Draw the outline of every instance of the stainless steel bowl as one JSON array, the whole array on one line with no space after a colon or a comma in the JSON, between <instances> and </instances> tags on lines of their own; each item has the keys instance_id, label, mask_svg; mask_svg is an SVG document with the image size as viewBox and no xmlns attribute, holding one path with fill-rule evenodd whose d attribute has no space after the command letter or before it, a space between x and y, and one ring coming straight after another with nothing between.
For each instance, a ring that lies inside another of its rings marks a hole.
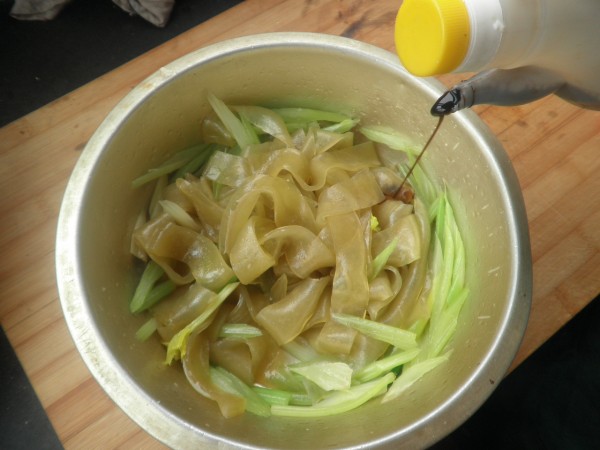
<instances>
[{"instance_id":1,"label":"stainless steel bowl","mask_svg":"<svg viewBox=\"0 0 600 450\"><path fill-rule=\"evenodd\" d=\"M108 395L145 430L171 447L178 448L382 448L424 447L438 441L466 420L487 398L504 375L515 354L525 329L530 306L532 275L528 228L522 195L512 166L500 144L474 113L468 111L449 116L424 160L434 177L445 182L455 204L468 255L467 280L472 292L461 314L458 330L451 344L454 350L444 373L424 377L406 396L382 405L377 400L344 415L320 419L262 418L249 414L233 419L223 419L214 403L201 398L188 385L178 365L164 366L164 350L156 340L138 343L133 334L145 319L129 315L127 304L135 285L128 245L136 215L148 198L149 190L132 190L130 181L174 152L198 141L200 120L207 112L206 92L210 91L228 102L275 105L302 105L339 110L361 117L364 124L385 124L406 132L415 142L423 144L436 123L427 111L443 89L435 80L415 79L400 66L395 55L363 43L335 36L299 33L272 33L231 40L200 49L164 67L137 86L113 110L87 144L68 184L60 215L57 238L57 278L63 310L74 341L88 367Z\"/></svg>"}]
</instances>

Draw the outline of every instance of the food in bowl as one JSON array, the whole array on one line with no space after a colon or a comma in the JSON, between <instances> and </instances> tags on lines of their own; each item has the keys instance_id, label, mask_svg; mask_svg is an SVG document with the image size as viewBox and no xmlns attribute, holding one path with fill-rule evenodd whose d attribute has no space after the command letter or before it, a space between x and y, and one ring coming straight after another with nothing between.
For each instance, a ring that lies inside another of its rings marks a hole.
<instances>
[{"instance_id":1,"label":"food in bowl","mask_svg":"<svg viewBox=\"0 0 600 450\"><path fill-rule=\"evenodd\" d=\"M166 364L180 360L188 381L198 393L217 402L224 417L234 417L247 411L262 416L322 417L349 411L380 395L384 403L401 395L409 386L449 359L445 346L455 331L459 312L469 293L465 283L465 250L445 188L433 184L419 165L412 172L407 169L417 150L399 132L376 126L361 126L359 120L336 112L294 107L271 109L258 106L227 105L212 94L207 95L213 111L202 120L202 142L181 151L133 181L133 188L155 183L151 200L141 213L132 237L131 252L146 265L129 307L133 314L149 311L151 318L137 331L141 341L156 335L166 345Z\"/></svg>"},{"instance_id":2,"label":"food in bowl","mask_svg":"<svg viewBox=\"0 0 600 450\"><path fill-rule=\"evenodd\" d=\"M508 368L524 334L531 297L531 261L524 204L517 178L502 145L471 110L448 116L422 161L428 175L449 194L465 247L465 280L471 292L459 316L454 336L446 347L455 349L437 371L421 378L396 399L382 404L381 396L345 413L316 418L264 416L249 413L225 419L215 402L198 395L187 381L179 362L165 364L165 348L156 336L141 342L132 337L149 316L128 314L128 302L139 280L130 251L130 238L138 213L151 196L153 185L131 190L131 181L166 160L176 150L185 149L201 141L201 122L209 113L207 90L234 105L261 105L277 108L292 106L338 111L360 120L360 128L391 126L421 146L430 134L435 121L427 112L444 88L434 80L410 77L399 64L395 55L371 45L338 36L304 33L272 33L225 41L199 49L161 68L126 95L89 140L77 163L64 196L58 225L56 257L58 287L64 315L75 343L88 368L108 396L143 429L172 449L212 448L330 448L425 448L457 427L484 402Z\"/></svg>"}]
</instances>

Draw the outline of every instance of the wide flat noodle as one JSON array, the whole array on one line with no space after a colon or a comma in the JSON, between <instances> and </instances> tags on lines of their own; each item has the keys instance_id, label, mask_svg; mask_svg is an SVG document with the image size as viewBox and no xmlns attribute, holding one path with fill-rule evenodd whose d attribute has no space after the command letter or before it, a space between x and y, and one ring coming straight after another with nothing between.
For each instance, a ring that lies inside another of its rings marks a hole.
<instances>
[{"instance_id":1,"label":"wide flat noodle","mask_svg":"<svg viewBox=\"0 0 600 450\"><path fill-rule=\"evenodd\" d=\"M226 392L215 386L211 379L210 375L209 354L210 348L208 339L201 333L191 337L188 342L188 350L182 360L185 375L193 388L202 395L217 402L222 415L227 418L237 416L243 413L245 410L246 401L242 397L236 396Z\"/></svg>"},{"instance_id":2,"label":"wide flat noodle","mask_svg":"<svg viewBox=\"0 0 600 450\"><path fill-rule=\"evenodd\" d=\"M292 146L292 140L290 135L282 118L272 110L257 106L235 106L232 108L245 117L249 122L262 131L270 135L287 146Z\"/></svg>"},{"instance_id":3,"label":"wide flat noodle","mask_svg":"<svg viewBox=\"0 0 600 450\"><path fill-rule=\"evenodd\" d=\"M390 325L402 328L408 328L412 324L408 322L408 318L415 305L419 300L424 289L427 275L429 243L431 233L426 208L418 199L415 203L415 210L421 242L421 253L419 258L407 266L403 274L402 286L399 292L378 317L378 321ZM362 367L367 364L378 359L387 349L387 344L359 335L350 355L357 367Z\"/></svg>"},{"instance_id":4,"label":"wide flat noodle","mask_svg":"<svg viewBox=\"0 0 600 450\"><path fill-rule=\"evenodd\" d=\"M219 290L234 278L234 271L225 261L214 242L201 234L197 234L194 241L190 244L183 260L188 266L197 282L215 291Z\"/></svg>"},{"instance_id":5,"label":"wide flat noodle","mask_svg":"<svg viewBox=\"0 0 600 450\"><path fill-rule=\"evenodd\" d=\"M396 238L398 239L396 247L388 259L388 264L393 266L400 267L410 264L420 258L422 251L421 247L422 243L420 227L415 215L411 214L400 218L391 226L377 233L373 233L372 250L372 254L376 255L383 251Z\"/></svg>"},{"instance_id":6,"label":"wide flat noodle","mask_svg":"<svg viewBox=\"0 0 600 450\"><path fill-rule=\"evenodd\" d=\"M209 160L204 171L204 176L211 181L228 186L239 187L250 174L250 167L247 160L242 157L221 151L216 151Z\"/></svg>"},{"instance_id":7,"label":"wide flat noodle","mask_svg":"<svg viewBox=\"0 0 600 450\"><path fill-rule=\"evenodd\" d=\"M303 189L308 191L313 189L309 184L310 180L310 175L309 160L299 151L293 148L273 149L271 145L260 144L262 147L257 146L249 152L247 157L253 171L257 174L263 174L275 177L285 172L291 174L295 181Z\"/></svg>"},{"instance_id":8,"label":"wide flat noodle","mask_svg":"<svg viewBox=\"0 0 600 450\"><path fill-rule=\"evenodd\" d=\"M378 320L381 311L398 295L402 285L402 278L398 269L393 266L386 266L382 272L370 282L369 291L368 315L371 320Z\"/></svg>"},{"instance_id":9,"label":"wide flat noodle","mask_svg":"<svg viewBox=\"0 0 600 450\"><path fill-rule=\"evenodd\" d=\"M259 175L241 189L239 193L231 199L227 209L223 216L220 235L220 247L224 253L229 253L245 224L249 219L255 209L260 202L268 202L265 207L271 209L274 222L277 227L288 225L298 225L303 226L313 231L317 230L314 214L307 201L297 188L284 179L265 175Z\"/></svg>"},{"instance_id":10,"label":"wide flat noodle","mask_svg":"<svg viewBox=\"0 0 600 450\"><path fill-rule=\"evenodd\" d=\"M329 276L318 279L309 278L300 282L282 299L263 308L256 316L256 321L281 345L289 342L296 338L302 331L316 310L323 291L330 282Z\"/></svg>"},{"instance_id":11,"label":"wide flat noodle","mask_svg":"<svg viewBox=\"0 0 600 450\"><path fill-rule=\"evenodd\" d=\"M187 284L195 280L213 290L218 290L231 280L234 274L232 270L224 260L216 245L208 238L189 228L175 224L167 214L163 214L136 231L135 238L139 246L155 261L164 269L170 279L177 284Z\"/></svg>"},{"instance_id":12,"label":"wide flat noodle","mask_svg":"<svg viewBox=\"0 0 600 450\"><path fill-rule=\"evenodd\" d=\"M215 296L214 292L198 283L192 283L190 286L180 288L172 295L153 307L153 316L158 320L158 332L165 341L169 340L195 318L204 312L210 302Z\"/></svg>"},{"instance_id":13,"label":"wide flat noodle","mask_svg":"<svg viewBox=\"0 0 600 450\"><path fill-rule=\"evenodd\" d=\"M207 192L206 180L202 179L196 182L192 182L179 178L175 183L184 196L188 198L194 207L197 216L200 220L207 235L214 241L218 241L219 229L223 214L223 208L214 199L209 190Z\"/></svg>"},{"instance_id":14,"label":"wide flat noodle","mask_svg":"<svg viewBox=\"0 0 600 450\"><path fill-rule=\"evenodd\" d=\"M236 276L242 283L247 284L251 283L276 263L276 258L271 254L265 251L261 245L260 241L264 235L274 228L273 222L265 218L256 216L252 216L241 229L234 244L233 245L229 255L231 264Z\"/></svg>"},{"instance_id":15,"label":"wide flat noodle","mask_svg":"<svg viewBox=\"0 0 600 450\"><path fill-rule=\"evenodd\" d=\"M368 254L364 239L364 228L357 214L355 212L327 217L327 226L331 234L336 256L336 263L331 296L331 312L354 315L360 317L364 317L369 299L369 286L367 274ZM324 326L319 337L318 345L320 350L336 354L349 354L357 331L329 320Z\"/></svg>"},{"instance_id":16,"label":"wide flat noodle","mask_svg":"<svg viewBox=\"0 0 600 450\"><path fill-rule=\"evenodd\" d=\"M348 173L354 173L366 168L377 167L380 163L375 148L372 143L368 142L358 145L320 154L310 160L311 190L321 190L325 185L330 171L336 170L342 170Z\"/></svg>"},{"instance_id":17,"label":"wide flat noodle","mask_svg":"<svg viewBox=\"0 0 600 450\"><path fill-rule=\"evenodd\" d=\"M357 173L350 178L335 184L323 190L318 199L318 206L316 219L318 224L323 224L326 219L331 216L340 215L359 210L371 207L383 201L385 198L374 176L369 170L365 169Z\"/></svg>"},{"instance_id":18,"label":"wide flat noodle","mask_svg":"<svg viewBox=\"0 0 600 450\"><path fill-rule=\"evenodd\" d=\"M265 234L262 239L262 243L265 247L270 249L271 254L277 259L284 257L291 271L299 278L306 278L311 275L314 271L328 267L333 267L335 263L335 258L334 254L331 250L319 237L306 228L295 225L289 225L276 228Z\"/></svg>"},{"instance_id":19,"label":"wide flat noodle","mask_svg":"<svg viewBox=\"0 0 600 450\"><path fill-rule=\"evenodd\" d=\"M175 283L179 285L188 284L194 280L193 274L187 265L183 263L186 254L188 249L193 243L197 235L195 231L175 224L170 216L166 214L163 214L139 228L134 233L134 238L138 246L163 269L169 278Z\"/></svg>"}]
</instances>

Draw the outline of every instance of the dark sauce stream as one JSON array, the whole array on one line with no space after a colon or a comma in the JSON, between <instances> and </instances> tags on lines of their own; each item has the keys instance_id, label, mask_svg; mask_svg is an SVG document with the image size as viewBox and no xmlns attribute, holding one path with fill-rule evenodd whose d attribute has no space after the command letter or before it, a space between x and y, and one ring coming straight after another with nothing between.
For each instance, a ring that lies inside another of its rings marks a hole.
<instances>
[{"instance_id":1,"label":"dark sauce stream","mask_svg":"<svg viewBox=\"0 0 600 450\"><path fill-rule=\"evenodd\" d=\"M438 115L438 121L432 133L413 163L406 174L400 186L395 193L394 197L398 197L399 194L402 195L402 190L407 180L412 173L414 169L433 140L442 124L445 114L441 114L443 115Z\"/></svg>"}]
</instances>

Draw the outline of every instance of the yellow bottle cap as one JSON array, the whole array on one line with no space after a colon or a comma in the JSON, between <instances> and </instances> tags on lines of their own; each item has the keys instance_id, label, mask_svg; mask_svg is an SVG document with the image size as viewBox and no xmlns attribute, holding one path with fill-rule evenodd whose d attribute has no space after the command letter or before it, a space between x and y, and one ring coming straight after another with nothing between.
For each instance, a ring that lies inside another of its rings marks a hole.
<instances>
[{"instance_id":1,"label":"yellow bottle cap","mask_svg":"<svg viewBox=\"0 0 600 450\"><path fill-rule=\"evenodd\" d=\"M404 0L396 18L395 33L396 49L401 61L408 71L417 76L431 76L450 72L458 67L466 56L470 40L470 30L469 15L463 0Z\"/></svg>"}]
</instances>

